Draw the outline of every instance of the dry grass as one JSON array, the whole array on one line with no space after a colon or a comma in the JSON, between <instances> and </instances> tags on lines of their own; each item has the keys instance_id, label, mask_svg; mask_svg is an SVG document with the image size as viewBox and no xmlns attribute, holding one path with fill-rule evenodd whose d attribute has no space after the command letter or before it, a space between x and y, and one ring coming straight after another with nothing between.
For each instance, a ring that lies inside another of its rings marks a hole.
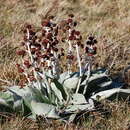
<instances>
[{"instance_id":1,"label":"dry grass","mask_svg":"<svg viewBox=\"0 0 130 130\"><path fill-rule=\"evenodd\" d=\"M94 34L97 36L99 49L96 62L101 66L106 67L110 69L112 74L117 73L123 70L130 60L129 55L129 45L130 39L129 35L130 31L130 4L129 0L54 0L56 1L50 0L46 1L42 0L0 0L0 73L0 79L3 79L5 81L0 81L0 86L12 84L13 82L17 83L17 81L21 78L16 69L15 68L15 62L19 60L15 55L15 51L18 46L18 43L21 39L21 28L25 23L29 23L39 26L42 19L47 15L51 15L51 14L56 16L57 21L63 18L66 18L68 13L74 13L78 20L80 24L78 28L82 32L84 41L88 34ZM102 129L125 130L130 129L130 106L126 103L108 103L107 105L112 111L110 117L106 118L102 117L102 115L98 113L94 116L90 116L87 120L82 123L82 127L77 125L70 124L56 123L49 124L49 129L84 129L88 130L95 129ZM12 129L22 130L43 129L44 125L40 126L33 122L25 120L19 117L15 117L17 118L13 118L2 125L0 129L5 130Z\"/></svg>"},{"instance_id":2,"label":"dry grass","mask_svg":"<svg viewBox=\"0 0 130 130\"><path fill-rule=\"evenodd\" d=\"M3 123L0 127L1 130L9 130L7 129L14 130L46 130L44 129L51 130L129 130L130 128L130 107L128 103L126 102L105 102L107 101L103 102L104 106L99 107L99 112L93 112L89 113L89 117L87 113L87 117L86 119L84 114L82 117L80 118L82 118L80 122L76 122L76 124L65 124L65 123L54 120L46 120L42 118L39 118L36 122L17 116L8 117L4 124ZM108 110L110 111L107 111Z\"/></svg>"}]
</instances>

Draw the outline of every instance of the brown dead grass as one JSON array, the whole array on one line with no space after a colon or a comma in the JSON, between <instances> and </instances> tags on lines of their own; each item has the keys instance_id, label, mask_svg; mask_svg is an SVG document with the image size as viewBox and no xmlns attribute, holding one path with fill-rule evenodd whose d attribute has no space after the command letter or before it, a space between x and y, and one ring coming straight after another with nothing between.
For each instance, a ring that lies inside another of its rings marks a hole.
<instances>
[{"instance_id":1,"label":"brown dead grass","mask_svg":"<svg viewBox=\"0 0 130 130\"><path fill-rule=\"evenodd\" d=\"M40 118L35 122L29 119L23 118L25 117L14 116L10 117L12 116L5 118L7 119L0 127L1 130L9 130L7 129L14 130L110 130L129 130L130 126L130 107L128 103L129 102L114 102L104 101L106 102L101 102L105 105L100 107L99 112L91 112L87 118L81 117L82 118L80 122L76 122L76 124L71 123L67 124L59 121L53 120L45 120L42 118ZM103 111L104 110L106 111ZM107 111L108 110L110 111Z\"/></svg>"}]
</instances>

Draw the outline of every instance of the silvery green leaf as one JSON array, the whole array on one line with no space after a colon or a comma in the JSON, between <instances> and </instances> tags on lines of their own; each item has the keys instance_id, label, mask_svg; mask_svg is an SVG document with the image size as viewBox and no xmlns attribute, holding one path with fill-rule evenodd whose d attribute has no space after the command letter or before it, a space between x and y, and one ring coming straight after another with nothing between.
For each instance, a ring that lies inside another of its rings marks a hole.
<instances>
[{"instance_id":1,"label":"silvery green leaf","mask_svg":"<svg viewBox=\"0 0 130 130\"><path fill-rule=\"evenodd\" d=\"M77 77L72 78L74 77L70 78L64 81L63 86L68 89L76 89L77 85L79 81L79 78Z\"/></svg>"},{"instance_id":2,"label":"silvery green leaf","mask_svg":"<svg viewBox=\"0 0 130 130\"><path fill-rule=\"evenodd\" d=\"M112 83L112 81L106 81L108 82L104 82L98 85L99 86L102 88L108 86L110 86Z\"/></svg>"},{"instance_id":3,"label":"silvery green leaf","mask_svg":"<svg viewBox=\"0 0 130 130\"><path fill-rule=\"evenodd\" d=\"M63 86L57 79L53 79L53 81L55 85L56 88L57 86L58 91L59 89L61 93L64 100L68 99L67 98L67 95Z\"/></svg>"},{"instance_id":4,"label":"silvery green leaf","mask_svg":"<svg viewBox=\"0 0 130 130\"><path fill-rule=\"evenodd\" d=\"M14 103L14 99L12 95L12 94L6 92L2 92L1 90L0 95L0 104L5 106L12 107Z\"/></svg>"},{"instance_id":5,"label":"silvery green leaf","mask_svg":"<svg viewBox=\"0 0 130 130\"><path fill-rule=\"evenodd\" d=\"M66 79L70 78L70 74L69 76L68 72L63 72L65 73L60 74L59 80L58 81L62 84Z\"/></svg>"},{"instance_id":6,"label":"silvery green leaf","mask_svg":"<svg viewBox=\"0 0 130 130\"><path fill-rule=\"evenodd\" d=\"M55 94L61 103L62 101L63 103L63 98L60 90L56 87L54 83L52 81L51 85L51 89L55 92Z\"/></svg>"},{"instance_id":7,"label":"silvery green leaf","mask_svg":"<svg viewBox=\"0 0 130 130\"><path fill-rule=\"evenodd\" d=\"M72 99L71 103L76 104L86 104L87 102L84 96L84 95L77 93L78 94L74 94L72 97Z\"/></svg>"},{"instance_id":8,"label":"silvery green leaf","mask_svg":"<svg viewBox=\"0 0 130 130\"><path fill-rule=\"evenodd\" d=\"M49 118L59 119L60 117L56 111L56 108L55 108L51 109L51 110L47 115L48 119Z\"/></svg>"},{"instance_id":9,"label":"silvery green leaf","mask_svg":"<svg viewBox=\"0 0 130 130\"><path fill-rule=\"evenodd\" d=\"M130 89L125 89L115 88L113 89L102 91L98 93L97 93L91 97L92 99L100 101L100 100L109 99L113 100L117 98L119 99L119 98L123 99L127 99L130 95Z\"/></svg>"},{"instance_id":10,"label":"silvery green leaf","mask_svg":"<svg viewBox=\"0 0 130 130\"><path fill-rule=\"evenodd\" d=\"M15 94L19 96L23 97L29 93L31 93L31 92L28 86L24 87L25 88L20 88L20 86L13 86L8 88L8 92L9 92L13 94Z\"/></svg>"},{"instance_id":11,"label":"silvery green leaf","mask_svg":"<svg viewBox=\"0 0 130 130\"><path fill-rule=\"evenodd\" d=\"M1 99L0 103L4 102L5 100L6 102L7 103L15 101L14 100L12 94L11 94L7 92L2 92L1 90L0 95L0 99Z\"/></svg>"},{"instance_id":12,"label":"silvery green leaf","mask_svg":"<svg viewBox=\"0 0 130 130\"><path fill-rule=\"evenodd\" d=\"M70 116L68 122L69 120L69 123L73 122L76 117L77 114L75 113L71 115Z\"/></svg>"},{"instance_id":13,"label":"silvery green leaf","mask_svg":"<svg viewBox=\"0 0 130 130\"><path fill-rule=\"evenodd\" d=\"M32 99L33 99L37 101L46 103L51 104L52 103L50 99L49 101L49 97L43 93L42 92L42 91L36 88L30 87L30 89L29 87L30 91L32 94L31 93L32 97L31 95Z\"/></svg>"},{"instance_id":14,"label":"silvery green leaf","mask_svg":"<svg viewBox=\"0 0 130 130\"><path fill-rule=\"evenodd\" d=\"M10 106L9 105L5 99L0 98L0 104L2 104L6 106Z\"/></svg>"},{"instance_id":15,"label":"silvery green leaf","mask_svg":"<svg viewBox=\"0 0 130 130\"><path fill-rule=\"evenodd\" d=\"M23 111L22 110L22 106L23 100L21 99L17 100L14 101L13 109L17 112Z\"/></svg>"},{"instance_id":16,"label":"silvery green leaf","mask_svg":"<svg viewBox=\"0 0 130 130\"><path fill-rule=\"evenodd\" d=\"M55 77L53 75L48 72L45 72L45 75L50 78L53 79Z\"/></svg>"},{"instance_id":17,"label":"silvery green leaf","mask_svg":"<svg viewBox=\"0 0 130 130\"><path fill-rule=\"evenodd\" d=\"M106 77L107 78L109 77L104 73L98 73L100 74L96 73L92 75L91 75L89 79L88 78L88 83L93 81L96 80ZM85 80L80 84L82 85L86 85L86 80Z\"/></svg>"},{"instance_id":18,"label":"silvery green leaf","mask_svg":"<svg viewBox=\"0 0 130 130\"><path fill-rule=\"evenodd\" d=\"M92 74L94 75L90 76L89 81L90 82L94 80L99 79L104 77L108 78L108 74L107 76L106 73L99 73L101 74L95 73L97 74Z\"/></svg>"},{"instance_id":19,"label":"silvery green leaf","mask_svg":"<svg viewBox=\"0 0 130 130\"><path fill-rule=\"evenodd\" d=\"M88 102L92 107L96 106L94 104L94 100L90 98L89 97Z\"/></svg>"},{"instance_id":20,"label":"silvery green leaf","mask_svg":"<svg viewBox=\"0 0 130 130\"><path fill-rule=\"evenodd\" d=\"M57 108L53 105L45 104L46 103L41 103L34 101L32 101L31 104L32 113L35 113L33 114L44 116L50 118L59 118L59 117L55 110Z\"/></svg>"},{"instance_id":21,"label":"silvery green leaf","mask_svg":"<svg viewBox=\"0 0 130 130\"><path fill-rule=\"evenodd\" d=\"M22 110L21 106L22 108L22 98L15 93L14 93L10 91L5 91L7 92L0 92L0 102L1 100L0 104L2 104L11 108L17 112L18 112Z\"/></svg>"},{"instance_id":22,"label":"silvery green leaf","mask_svg":"<svg viewBox=\"0 0 130 130\"><path fill-rule=\"evenodd\" d=\"M69 113L70 112L77 112L85 110L87 111L88 110L93 110L94 108L94 106L88 103L80 105L76 104L72 105L68 105L66 109L64 110Z\"/></svg>"},{"instance_id":23,"label":"silvery green leaf","mask_svg":"<svg viewBox=\"0 0 130 130\"><path fill-rule=\"evenodd\" d=\"M107 98L111 96L118 91L120 90L118 89L112 89L108 90L102 91L98 93L97 93L91 97L92 99L100 101L101 100L107 99Z\"/></svg>"}]
</instances>

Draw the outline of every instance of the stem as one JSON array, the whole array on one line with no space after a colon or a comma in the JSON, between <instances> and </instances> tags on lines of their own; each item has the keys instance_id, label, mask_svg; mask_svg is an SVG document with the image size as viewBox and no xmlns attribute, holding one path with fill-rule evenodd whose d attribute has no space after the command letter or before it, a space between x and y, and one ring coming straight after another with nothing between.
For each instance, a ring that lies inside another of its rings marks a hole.
<instances>
[{"instance_id":1,"label":"stem","mask_svg":"<svg viewBox=\"0 0 130 130\"><path fill-rule=\"evenodd\" d=\"M70 40L68 41L69 47L69 52L73 51L72 50L72 45Z\"/></svg>"},{"instance_id":2,"label":"stem","mask_svg":"<svg viewBox=\"0 0 130 130\"><path fill-rule=\"evenodd\" d=\"M50 60L46 61L48 62L48 67L52 66L51 65L51 61ZM48 70L49 75L52 75L51 69Z\"/></svg>"},{"instance_id":3,"label":"stem","mask_svg":"<svg viewBox=\"0 0 130 130\"><path fill-rule=\"evenodd\" d=\"M45 79L45 81L47 85L47 90L49 94L51 92L51 88L49 83L46 77L44 68L42 68L42 75L40 72L40 76L44 79Z\"/></svg>"},{"instance_id":4,"label":"stem","mask_svg":"<svg viewBox=\"0 0 130 130\"><path fill-rule=\"evenodd\" d=\"M31 83L29 78L28 77L27 71L25 72L24 73L24 74L26 77L30 85L30 83ZM22 60L23 66L26 68L24 64L23 58Z\"/></svg>"},{"instance_id":5,"label":"stem","mask_svg":"<svg viewBox=\"0 0 130 130\"><path fill-rule=\"evenodd\" d=\"M29 57L31 58L31 62L33 66L34 65L34 61L33 58L32 53L31 55L30 45L29 47L30 43L31 42L27 42L27 46ZM38 87L40 88L40 84L38 78L37 72L35 70L35 66L34 66L33 67L34 76L38 83ZM29 30L27 28L27 38L29 41Z\"/></svg>"},{"instance_id":6,"label":"stem","mask_svg":"<svg viewBox=\"0 0 130 130\"><path fill-rule=\"evenodd\" d=\"M68 75L72 74L71 73L71 66L72 65L68 64Z\"/></svg>"},{"instance_id":7,"label":"stem","mask_svg":"<svg viewBox=\"0 0 130 130\"><path fill-rule=\"evenodd\" d=\"M79 66L79 74L80 72L79 77L79 81L77 86L76 93L78 93L81 81L82 71L81 62L80 58L78 45L76 43L76 46L77 58Z\"/></svg>"},{"instance_id":8,"label":"stem","mask_svg":"<svg viewBox=\"0 0 130 130\"><path fill-rule=\"evenodd\" d=\"M82 71L81 62L80 58L78 45L76 43L76 46L77 58L79 66L80 78L82 75Z\"/></svg>"},{"instance_id":9,"label":"stem","mask_svg":"<svg viewBox=\"0 0 130 130\"><path fill-rule=\"evenodd\" d=\"M72 53L72 44L70 40L67 40L67 41L69 45L69 49L68 53ZM71 62L69 58L68 69L68 75L72 74L71 73ZM69 29L69 36L71 36L71 29Z\"/></svg>"}]
</instances>

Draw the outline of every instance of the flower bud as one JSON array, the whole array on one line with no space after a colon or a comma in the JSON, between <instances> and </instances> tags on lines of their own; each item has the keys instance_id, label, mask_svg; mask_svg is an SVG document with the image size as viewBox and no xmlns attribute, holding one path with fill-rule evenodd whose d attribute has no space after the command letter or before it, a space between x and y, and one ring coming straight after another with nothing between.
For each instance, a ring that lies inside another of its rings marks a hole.
<instances>
[{"instance_id":1,"label":"flower bud","mask_svg":"<svg viewBox=\"0 0 130 130\"><path fill-rule=\"evenodd\" d=\"M20 67L18 67L18 71L19 73L23 73L24 71L25 70Z\"/></svg>"},{"instance_id":2,"label":"flower bud","mask_svg":"<svg viewBox=\"0 0 130 130\"><path fill-rule=\"evenodd\" d=\"M84 44L80 44L80 46L83 50L84 47Z\"/></svg>"},{"instance_id":3,"label":"flower bud","mask_svg":"<svg viewBox=\"0 0 130 130\"><path fill-rule=\"evenodd\" d=\"M79 42L78 40L77 45L80 46L81 44L80 40Z\"/></svg>"},{"instance_id":4,"label":"flower bud","mask_svg":"<svg viewBox=\"0 0 130 130\"><path fill-rule=\"evenodd\" d=\"M33 36L37 33L32 30L29 30L29 34Z\"/></svg>"},{"instance_id":5,"label":"flower bud","mask_svg":"<svg viewBox=\"0 0 130 130\"><path fill-rule=\"evenodd\" d=\"M16 67L20 67L20 64L16 64Z\"/></svg>"},{"instance_id":6,"label":"flower bud","mask_svg":"<svg viewBox=\"0 0 130 130\"><path fill-rule=\"evenodd\" d=\"M53 35L52 33L48 33L46 37L48 38L46 39L51 39Z\"/></svg>"},{"instance_id":7,"label":"flower bud","mask_svg":"<svg viewBox=\"0 0 130 130\"><path fill-rule=\"evenodd\" d=\"M67 23L72 23L73 21L71 18L67 20Z\"/></svg>"},{"instance_id":8,"label":"flower bud","mask_svg":"<svg viewBox=\"0 0 130 130\"><path fill-rule=\"evenodd\" d=\"M31 68L29 67L31 66L28 60L26 60L25 59L24 64L27 68Z\"/></svg>"},{"instance_id":9,"label":"flower bud","mask_svg":"<svg viewBox=\"0 0 130 130\"><path fill-rule=\"evenodd\" d=\"M53 50L56 52L58 52L58 48L54 47L53 46Z\"/></svg>"},{"instance_id":10,"label":"flower bud","mask_svg":"<svg viewBox=\"0 0 130 130\"><path fill-rule=\"evenodd\" d=\"M15 53L18 55L24 56L26 53L26 51L22 50L20 50Z\"/></svg>"},{"instance_id":11,"label":"flower bud","mask_svg":"<svg viewBox=\"0 0 130 130\"><path fill-rule=\"evenodd\" d=\"M91 35L88 39L91 41L94 39L93 35L92 37Z\"/></svg>"},{"instance_id":12,"label":"flower bud","mask_svg":"<svg viewBox=\"0 0 130 130\"><path fill-rule=\"evenodd\" d=\"M75 27L77 26L77 22L75 21L73 24L74 28Z\"/></svg>"},{"instance_id":13,"label":"flower bud","mask_svg":"<svg viewBox=\"0 0 130 130\"><path fill-rule=\"evenodd\" d=\"M67 25L66 30L68 30L72 27L68 26Z\"/></svg>"},{"instance_id":14,"label":"flower bud","mask_svg":"<svg viewBox=\"0 0 130 130\"><path fill-rule=\"evenodd\" d=\"M30 24L28 24L24 26L26 27L24 28L30 29L28 30L32 29L32 26Z\"/></svg>"},{"instance_id":15,"label":"flower bud","mask_svg":"<svg viewBox=\"0 0 130 130\"><path fill-rule=\"evenodd\" d=\"M43 27L50 27L51 25L49 20L43 20L45 21L41 21L43 22L41 23Z\"/></svg>"},{"instance_id":16,"label":"flower bud","mask_svg":"<svg viewBox=\"0 0 130 130\"><path fill-rule=\"evenodd\" d=\"M79 31L75 31L75 35L78 35L79 37L80 33Z\"/></svg>"},{"instance_id":17,"label":"flower bud","mask_svg":"<svg viewBox=\"0 0 130 130\"><path fill-rule=\"evenodd\" d=\"M31 54L35 54L36 50L36 48L31 48L30 51L31 49Z\"/></svg>"},{"instance_id":18,"label":"flower bud","mask_svg":"<svg viewBox=\"0 0 130 130\"><path fill-rule=\"evenodd\" d=\"M75 17L74 16L74 14L69 14L68 16L71 18Z\"/></svg>"},{"instance_id":19,"label":"flower bud","mask_svg":"<svg viewBox=\"0 0 130 130\"><path fill-rule=\"evenodd\" d=\"M29 80L32 82L37 80L33 77L35 76L29 76Z\"/></svg>"},{"instance_id":20,"label":"flower bud","mask_svg":"<svg viewBox=\"0 0 130 130\"><path fill-rule=\"evenodd\" d=\"M74 28L71 32L71 35L74 35L76 32Z\"/></svg>"},{"instance_id":21,"label":"flower bud","mask_svg":"<svg viewBox=\"0 0 130 130\"><path fill-rule=\"evenodd\" d=\"M64 52L64 50L65 49L61 48L61 52Z\"/></svg>"},{"instance_id":22,"label":"flower bud","mask_svg":"<svg viewBox=\"0 0 130 130\"><path fill-rule=\"evenodd\" d=\"M86 54L87 53L88 53L89 48L87 46L85 49Z\"/></svg>"},{"instance_id":23,"label":"flower bud","mask_svg":"<svg viewBox=\"0 0 130 130\"><path fill-rule=\"evenodd\" d=\"M48 44L49 42L49 40L48 39L44 39L42 42L42 44Z\"/></svg>"}]
</instances>

